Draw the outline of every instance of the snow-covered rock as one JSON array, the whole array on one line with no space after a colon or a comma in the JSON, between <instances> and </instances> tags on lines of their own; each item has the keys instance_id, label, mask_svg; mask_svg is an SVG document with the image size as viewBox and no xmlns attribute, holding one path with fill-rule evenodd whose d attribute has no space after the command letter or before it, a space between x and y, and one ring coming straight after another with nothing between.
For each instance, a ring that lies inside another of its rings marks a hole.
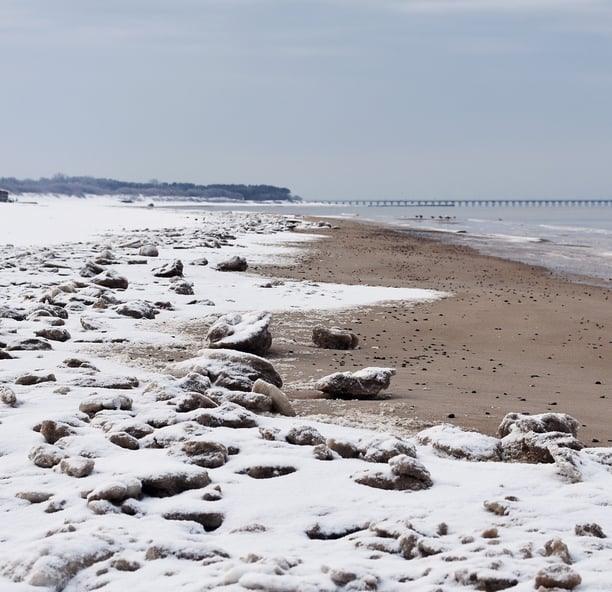
<instances>
[{"instance_id":1,"label":"snow-covered rock","mask_svg":"<svg viewBox=\"0 0 612 592\"><path fill-rule=\"evenodd\" d=\"M355 372L338 372L321 378L315 383L315 388L335 398L361 398L365 399L374 398L383 390L389 388L391 377L395 375L395 369L391 368L372 367L368 367Z\"/></svg>"}]
</instances>

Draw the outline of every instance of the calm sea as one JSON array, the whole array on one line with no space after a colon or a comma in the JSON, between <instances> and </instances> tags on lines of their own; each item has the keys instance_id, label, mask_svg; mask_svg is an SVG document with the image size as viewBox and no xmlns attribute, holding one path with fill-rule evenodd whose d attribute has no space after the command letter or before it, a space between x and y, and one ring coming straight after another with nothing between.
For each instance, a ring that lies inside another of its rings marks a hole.
<instances>
[{"instance_id":1,"label":"calm sea","mask_svg":"<svg viewBox=\"0 0 612 592\"><path fill-rule=\"evenodd\" d=\"M243 205L231 207L243 211L267 211L287 214L342 217L390 223L399 228L414 231L435 231L438 239L469 245L485 253L546 267L558 273L582 275L592 279L593 283L612 287L612 206L559 206L414 207L353 206L307 203L298 205ZM209 206L198 205L206 209L227 209L228 205Z\"/></svg>"}]
</instances>

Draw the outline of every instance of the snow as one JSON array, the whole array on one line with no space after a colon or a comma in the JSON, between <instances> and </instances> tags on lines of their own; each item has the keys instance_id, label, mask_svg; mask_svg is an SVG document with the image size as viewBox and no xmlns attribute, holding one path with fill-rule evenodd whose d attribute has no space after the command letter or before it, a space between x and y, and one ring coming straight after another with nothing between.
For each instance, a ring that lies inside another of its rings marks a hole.
<instances>
[{"instance_id":1,"label":"snow","mask_svg":"<svg viewBox=\"0 0 612 592\"><path fill-rule=\"evenodd\" d=\"M106 590L135 592L225 590L229 591L440 590L446 592L480 589L534 590L538 573L559 571L565 558L545 550L547 542L559 538L568 548L570 568L582 578L576 590L611 591L612 542L574 527L596 524L611 537L612 449L587 449L577 452L583 481L571 483L559 473L558 465L471 461L440 453L450 447L469 451L465 458L483 459L495 445L494 439L440 425L419 436L391 434L248 410L227 401L215 409L178 410L175 401L195 383L166 376L167 352L184 349L189 355L177 367L192 368L203 345L179 330L184 324L227 313L353 307L386 300L420 301L445 296L431 291L291 282L263 289L266 279L249 273L217 273L215 264L237 254L251 261L289 261L297 252L282 243L315 240L313 235L283 231L283 217L226 213L201 215L119 206L112 202L41 199L40 205L6 204L0 216L0 306L30 312L47 293L69 313L64 326L73 338L63 342L50 340L53 350L9 351L13 358L0 361L0 511L0 589L12 592ZM37 426L46 419L67 423L72 431L49 447L76 463L91 459L95 466L89 476L71 478L60 467L39 468L28 458L31 450L46 443ZM412 457L429 472L434 486L418 491L389 491L361 485L354 479L365 472L390 474L396 466L410 464ZM93 289L79 273L83 264L109 248L115 260L108 267L129 280L126 290ZM318 431L327 442L352 442L360 457L347 459L332 451L329 460L318 460L313 445L290 444L285 436L300 427ZM24 320L0 318L0 343L31 338L36 330L56 322L58 317L31 315ZM229 452L225 465L208 468L192 464L182 445L192 440L222 444ZM185 277L194 284L195 297L171 293L169 280L152 276L151 269L178 257L183 261ZM158 312L153 319L124 318L102 300L154 302ZM246 417L252 427L211 427L196 420L206 411L232 419ZM181 492L163 497L147 491L147 482L170 477ZM158 246L159 256L139 265L138 247L121 246L137 239ZM142 429L137 450L113 444L111 435ZM15 383L19 376L54 374L57 380L28 386ZM83 401L102 401L107 408L90 419L79 408ZM267 467L281 476L254 479L248 469ZM68 357L90 362L80 367L63 363ZM85 329L80 318L93 319L97 328ZM205 255L209 266L188 265ZM223 355L214 361L215 369L223 365ZM118 379L131 388L116 389ZM217 239L221 248L204 246Z\"/></svg>"}]
</instances>

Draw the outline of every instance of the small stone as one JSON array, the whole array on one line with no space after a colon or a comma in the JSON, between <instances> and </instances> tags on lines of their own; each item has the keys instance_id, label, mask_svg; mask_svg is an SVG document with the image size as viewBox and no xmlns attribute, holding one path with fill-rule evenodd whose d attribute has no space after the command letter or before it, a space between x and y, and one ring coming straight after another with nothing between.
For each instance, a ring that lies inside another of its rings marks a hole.
<instances>
[{"instance_id":1,"label":"small stone","mask_svg":"<svg viewBox=\"0 0 612 592\"><path fill-rule=\"evenodd\" d=\"M13 390L9 386L5 385L0 385L0 401L6 405L14 408L17 404L17 398Z\"/></svg>"},{"instance_id":2,"label":"small stone","mask_svg":"<svg viewBox=\"0 0 612 592\"><path fill-rule=\"evenodd\" d=\"M584 524L577 524L575 527L575 534L578 536L592 536L598 538L607 538L607 536L600 525L596 523L586 523Z\"/></svg>"},{"instance_id":3,"label":"small stone","mask_svg":"<svg viewBox=\"0 0 612 592\"><path fill-rule=\"evenodd\" d=\"M69 457L63 459L60 463L60 470L69 476L77 478L85 477L91 474L94 468L95 464L92 459L81 457Z\"/></svg>"},{"instance_id":4,"label":"small stone","mask_svg":"<svg viewBox=\"0 0 612 592\"><path fill-rule=\"evenodd\" d=\"M296 445L319 445L325 443L325 439L314 427L308 426L299 426L291 429L287 434L285 438L287 442Z\"/></svg>"},{"instance_id":5,"label":"small stone","mask_svg":"<svg viewBox=\"0 0 612 592\"><path fill-rule=\"evenodd\" d=\"M140 444L136 438L125 432L116 432L111 434L109 438L110 442L122 448L133 450L137 450L140 448Z\"/></svg>"},{"instance_id":6,"label":"small stone","mask_svg":"<svg viewBox=\"0 0 612 592\"><path fill-rule=\"evenodd\" d=\"M39 374L30 373L19 376L15 381L15 384L20 385L29 386L38 384L46 382L56 382L56 378L53 373L47 374Z\"/></svg>"},{"instance_id":7,"label":"small stone","mask_svg":"<svg viewBox=\"0 0 612 592\"><path fill-rule=\"evenodd\" d=\"M538 572L535 579L535 586L547 589L555 589L572 590L582 582L581 576L566 565L558 564L546 566Z\"/></svg>"},{"instance_id":8,"label":"small stone","mask_svg":"<svg viewBox=\"0 0 612 592\"><path fill-rule=\"evenodd\" d=\"M75 432L69 425L51 420L45 420L41 422L40 429L41 434L49 444L54 444L61 438L74 434Z\"/></svg>"},{"instance_id":9,"label":"small stone","mask_svg":"<svg viewBox=\"0 0 612 592\"><path fill-rule=\"evenodd\" d=\"M248 266L247 260L245 258L238 256L234 256L229 259L222 262L217 265L216 269L220 271L227 272L243 272L247 270Z\"/></svg>"}]
</instances>

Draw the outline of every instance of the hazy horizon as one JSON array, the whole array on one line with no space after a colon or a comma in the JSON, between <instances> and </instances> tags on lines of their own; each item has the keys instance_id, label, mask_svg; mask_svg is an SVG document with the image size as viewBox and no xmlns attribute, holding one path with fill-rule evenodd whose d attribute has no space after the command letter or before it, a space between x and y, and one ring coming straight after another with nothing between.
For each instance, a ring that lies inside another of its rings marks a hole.
<instances>
[{"instance_id":1,"label":"hazy horizon","mask_svg":"<svg viewBox=\"0 0 612 592\"><path fill-rule=\"evenodd\" d=\"M178 0L170 4L159 0L97 1L58 0L54 2L6 0L0 8L0 44L4 79L0 176L35 179L60 173L145 182L154 179L170 182L268 184L287 187L305 199L603 198L610 195L612 140L609 106L612 98L612 3L601 0L333 0Z\"/></svg>"}]
</instances>

